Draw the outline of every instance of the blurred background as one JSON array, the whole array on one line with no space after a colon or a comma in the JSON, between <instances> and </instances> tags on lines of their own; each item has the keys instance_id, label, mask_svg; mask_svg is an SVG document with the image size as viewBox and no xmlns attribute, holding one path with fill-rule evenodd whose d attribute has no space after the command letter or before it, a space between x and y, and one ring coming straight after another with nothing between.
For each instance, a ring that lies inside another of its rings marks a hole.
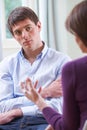
<instances>
[{"instance_id":1,"label":"blurred background","mask_svg":"<svg viewBox=\"0 0 87 130\"><path fill-rule=\"evenodd\" d=\"M73 7L78 3L82 1L83 0L14 0L0 0L0 61L5 57L12 54L13 53L17 52L20 48L20 46L10 34L6 26L7 19L9 14L15 7L22 6L27 6L31 8L35 11L38 16L40 21L41 21L42 25L42 29L41 34L42 40L45 41L48 46L62 52L66 53L73 59L77 58L83 55L81 51L77 45L74 39L74 36L68 33L65 28L65 20L67 16Z\"/></svg>"}]
</instances>

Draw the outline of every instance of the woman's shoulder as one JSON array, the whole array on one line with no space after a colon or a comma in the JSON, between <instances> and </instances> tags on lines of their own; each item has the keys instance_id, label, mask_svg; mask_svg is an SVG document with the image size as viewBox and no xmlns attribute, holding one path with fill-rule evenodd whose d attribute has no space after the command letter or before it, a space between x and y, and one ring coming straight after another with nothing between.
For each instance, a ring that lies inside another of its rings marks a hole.
<instances>
[{"instance_id":1,"label":"woman's shoulder","mask_svg":"<svg viewBox=\"0 0 87 130\"><path fill-rule=\"evenodd\" d=\"M66 71L70 69L73 69L75 67L79 67L84 66L87 62L87 56L82 57L77 59L73 59L75 60L70 61L64 65L63 70L67 70Z\"/></svg>"}]
</instances>

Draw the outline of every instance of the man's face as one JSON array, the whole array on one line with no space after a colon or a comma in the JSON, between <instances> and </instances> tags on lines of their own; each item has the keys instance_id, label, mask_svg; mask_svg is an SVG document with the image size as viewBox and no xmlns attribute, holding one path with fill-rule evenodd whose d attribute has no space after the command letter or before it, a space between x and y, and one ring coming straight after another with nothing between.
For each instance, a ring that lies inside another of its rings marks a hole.
<instances>
[{"instance_id":1,"label":"man's face","mask_svg":"<svg viewBox=\"0 0 87 130\"><path fill-rule=\"evenodd\" d=\"M13 33L14 38L17 40L22 47L23 49L27 49L34 50L38 48L40 44L41 40L40 42L40 35L41 27L41 23L38 21L37 25L33 24L35 23L31 21L32 20L26 19L24 20L19 22L14 26L12 27Z\"/></svg>"}]
</instances>

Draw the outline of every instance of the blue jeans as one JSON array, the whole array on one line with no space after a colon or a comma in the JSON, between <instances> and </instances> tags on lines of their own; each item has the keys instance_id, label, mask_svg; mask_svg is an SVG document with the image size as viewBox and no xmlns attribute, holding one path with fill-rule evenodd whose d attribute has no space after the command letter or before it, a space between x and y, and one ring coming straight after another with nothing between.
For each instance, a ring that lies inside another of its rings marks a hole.
<instances>
[{"instance_id":1,"label":"blue jeans","mask_svg":"<svg viewBox=\"0 0 87 130\"><path fill-rule=\"evenodd\" d=\"M15 119L9 123L8 123L4 125L0 125L0 130L45 130L45 129L48 125L48 124L44 118L44 117L29 116L23 116L23 117Z\"/></svg>"}]
</instances>

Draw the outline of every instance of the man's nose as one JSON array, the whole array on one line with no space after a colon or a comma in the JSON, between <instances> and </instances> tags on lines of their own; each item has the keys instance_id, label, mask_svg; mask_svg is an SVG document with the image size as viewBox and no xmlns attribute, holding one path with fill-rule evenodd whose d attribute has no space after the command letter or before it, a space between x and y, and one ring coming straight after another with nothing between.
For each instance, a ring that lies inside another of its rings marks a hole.
<instances>
[{"instance_id":1,"label":"man's nose","mask_svg":"<svg viewBox=\"0 0 87 130\"><path fill-rule=\"evenodd\" d=\"M25 30L23 30L22 33L22 38L27 39L29 36L28 32Z\"/></svg>"}]
</instances>

